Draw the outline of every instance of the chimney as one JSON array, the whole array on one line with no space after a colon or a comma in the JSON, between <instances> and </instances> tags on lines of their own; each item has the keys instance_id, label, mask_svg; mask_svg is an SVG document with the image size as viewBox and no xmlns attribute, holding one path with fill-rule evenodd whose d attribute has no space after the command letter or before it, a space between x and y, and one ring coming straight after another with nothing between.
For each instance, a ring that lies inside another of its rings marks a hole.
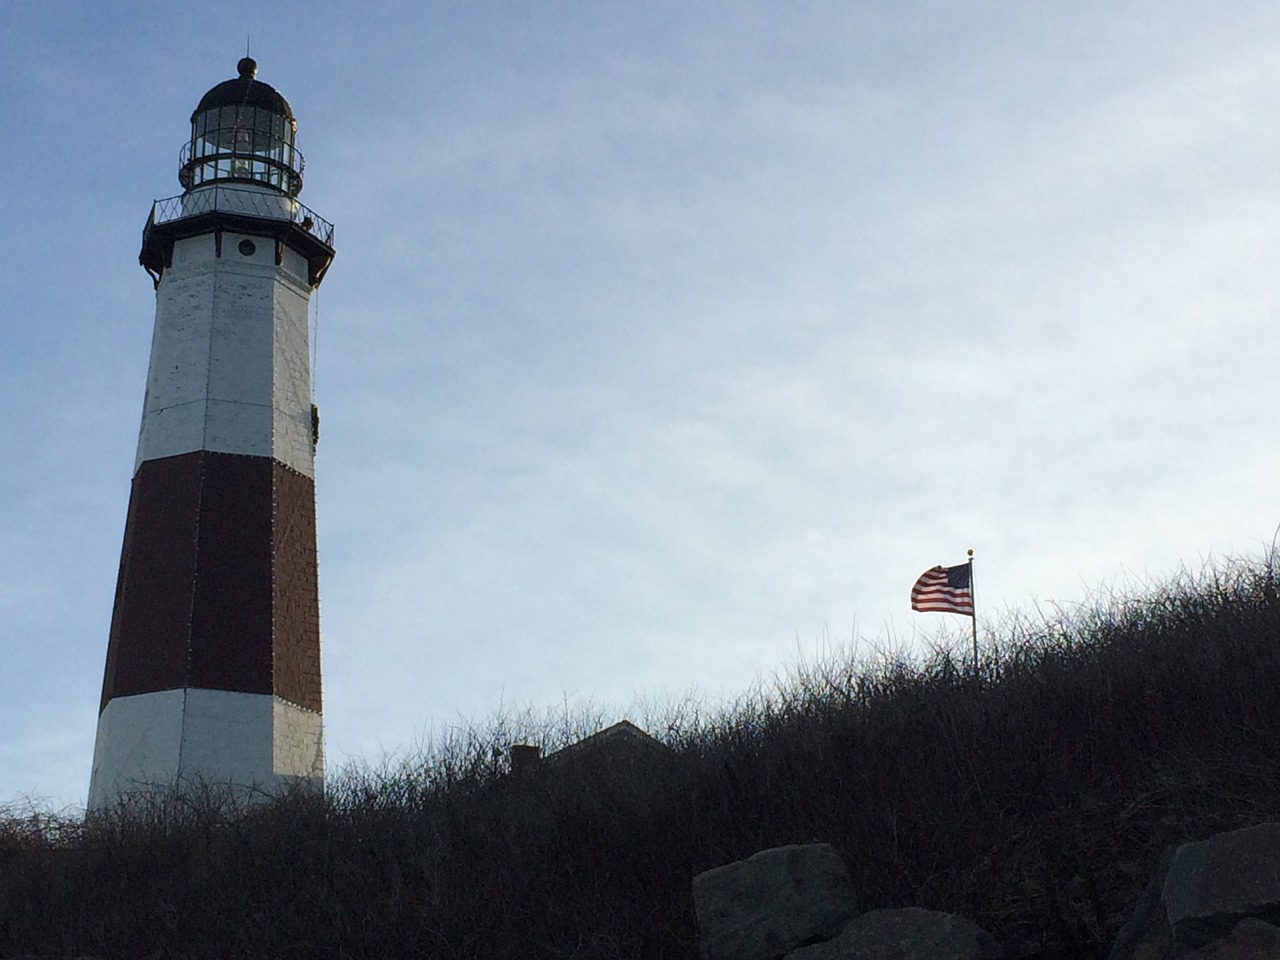
<instances>
[{"instance_id":1,"label":"chimney","mask_svg":"<svg viewBox=\"0 0 1280 960\"><path fill-rule=\"evenodd\" d=\"M525 744L515 744L510 747L510 764L512 774L521 779L525 779L533 775L540 766L540 746Z\"/></svg>"}]
</instances>

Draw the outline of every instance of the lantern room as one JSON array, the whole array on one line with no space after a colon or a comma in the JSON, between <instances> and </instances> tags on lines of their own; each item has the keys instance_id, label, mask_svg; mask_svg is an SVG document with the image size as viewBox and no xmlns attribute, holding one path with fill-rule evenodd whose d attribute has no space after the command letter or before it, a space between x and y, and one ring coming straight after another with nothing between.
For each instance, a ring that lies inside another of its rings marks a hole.
<instances>
[{"instance_id":1,"label":"lantern room","mask_svg":"<svg viewBox=\"0 0 1280 960\"><path fill-rule=\"evenodd\" d=\"M234 182L263 185L293 198L302 188L303 157L295 147L296 123L286 99L271 86L255 79L257 67L255 60L245 57L237 65L239 77L218 84L204 95L191 118L191 139L183 147L180 159L179 181L187 192L212 182Z\"/></svg>"}]
</instances>

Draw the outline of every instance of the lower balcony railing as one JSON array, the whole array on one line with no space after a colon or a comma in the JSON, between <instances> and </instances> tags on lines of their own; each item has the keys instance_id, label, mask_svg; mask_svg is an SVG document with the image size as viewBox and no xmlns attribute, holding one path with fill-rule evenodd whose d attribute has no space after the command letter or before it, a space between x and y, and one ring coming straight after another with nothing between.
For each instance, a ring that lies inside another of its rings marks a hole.
<instances>
[{"instance_id":1,"label":"lower balcony railing","mask_svg":"<svg viewBox=\"0 0 1280 960\"><path fill-rule=\"evenodd\" d=\"M154 225L214 212L220 212L272 220L290 220L329 247L333 246L334 226L296 200L276 192L236 188L219 184L197 189L182 195L155 201L147 225L147 232Z\"/></svg>"}]
</instances>

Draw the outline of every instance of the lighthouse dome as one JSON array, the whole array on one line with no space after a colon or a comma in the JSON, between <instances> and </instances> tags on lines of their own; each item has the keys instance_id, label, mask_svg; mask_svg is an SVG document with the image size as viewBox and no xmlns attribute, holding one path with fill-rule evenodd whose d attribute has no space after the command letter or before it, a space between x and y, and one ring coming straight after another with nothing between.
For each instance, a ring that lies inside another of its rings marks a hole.
<instances>
[{"instance_id":1,"label":"lighthouse dome","mask_svg":"<svg viewBox=\"0 0 1280 960\"><path fill-rule=\"evenodd\" d=\"M216 181L229 181L270 188L292 197L301 192L303 159L295 147L296 122L289 104L281 94L270 85L256 79L257 63L246 56L237 65L238 76L215 86L206 93L191 116L191 138L183 147L178 180L189 191Z\"/></svg>"},{"instance_id":2,"label":"lighthouse dome","mask_svg":"<svg viewBox=\"0 0 1280 960\"><path fill-rule=\"evenodd\" d=\"M204 95L192 116L193 122L198 114L216 107L245 105L269 110L292 121L293 116L290 106L284 97L270 85L256 79L257 62L246 56L237 63L238 77L217 84Z\"/></svg>"}]
</instances>

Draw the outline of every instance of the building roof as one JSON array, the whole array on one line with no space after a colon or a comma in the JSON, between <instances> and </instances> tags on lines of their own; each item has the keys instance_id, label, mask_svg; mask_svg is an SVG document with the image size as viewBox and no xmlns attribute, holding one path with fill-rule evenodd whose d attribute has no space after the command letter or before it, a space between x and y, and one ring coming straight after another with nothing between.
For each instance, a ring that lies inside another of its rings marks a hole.
<instances>
[{"instance_id":1,"label":"building roof","mask_svg":"<svg viewBox=\"0 0 1280 960\"><path fill-rule=\"evenodd\" d=\"M639 753L669 753L670 748L631 722L625 719L546 756L543 762L553 764L590 756L616 756L621 754L632 755Z\"/></svg>"}]
</instances>

